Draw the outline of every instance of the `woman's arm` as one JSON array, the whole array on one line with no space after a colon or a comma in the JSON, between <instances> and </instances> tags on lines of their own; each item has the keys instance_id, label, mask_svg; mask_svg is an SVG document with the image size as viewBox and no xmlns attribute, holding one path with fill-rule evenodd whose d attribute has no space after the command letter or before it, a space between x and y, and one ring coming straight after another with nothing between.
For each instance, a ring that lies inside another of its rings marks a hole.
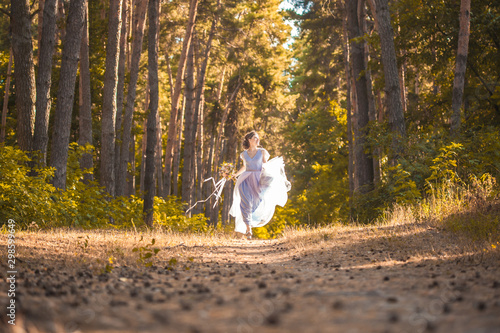
<instances>
[{"instance_id":1,"label":"woman's arm","mask_svg":"<svg viewBox=\"0 0 500 333\"><path fill-rule=\"evenodd\" d=\"M243 166L238 171L231 176L236 179L237 177L243 173L246 169L245 159L243 157L241 153L240 158L241 158L243 162Z\"/></svg>"},{"instance_id":2,"label":"woman's arm","mask_svg":"<svg viewBox=\"0 0 500 333\"><path fill-rule=\"evenodd\" d=\"M263 150L263 163L266 163L268 160L270 156L269 152L266 149L262 148Z\"/></svg>"}]
</instances>

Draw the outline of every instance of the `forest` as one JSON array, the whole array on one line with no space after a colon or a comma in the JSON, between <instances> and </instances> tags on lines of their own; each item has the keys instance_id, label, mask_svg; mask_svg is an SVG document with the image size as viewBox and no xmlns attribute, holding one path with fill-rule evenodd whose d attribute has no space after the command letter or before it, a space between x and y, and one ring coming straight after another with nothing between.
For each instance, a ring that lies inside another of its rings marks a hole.
<instances>
[{"instance_id":1,"label":"forest","mask_svg":"<svg viewBox=\"0 0 500 333\"><path fill-rule=\"evenodd\" d=\"M218 178L223 162L240 167L241 137L255 128L271 156L283 156L291 189L286 206L277 209L273 222L255 234L263 238L275 238L287 226L383 222L396 208L407 209L416 219L447 218L459 229L470 229L479 213L484 222L477 232L488 238L498 233L498 178L500 174L500 2L493 0L470 1L370 0L363 1L301 0L188 0L0 0L0 92L2 104L0 148L0 223L13 219L24 227L131 228L156 225L181 231L206 231L210 228L231 228L230 207L235 183L227 181L219 204L212 198L185 214L187 208L208 197L214 188L208 177Z\"/></svg>"}]
</instances>

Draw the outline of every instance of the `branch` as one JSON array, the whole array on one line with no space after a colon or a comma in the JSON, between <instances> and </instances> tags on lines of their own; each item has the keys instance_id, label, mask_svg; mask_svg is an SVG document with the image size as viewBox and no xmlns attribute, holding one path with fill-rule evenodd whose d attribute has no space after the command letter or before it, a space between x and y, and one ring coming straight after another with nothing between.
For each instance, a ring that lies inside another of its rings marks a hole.
<instances>
[{"instance_id":1,"label":"branch","mask_svg":"<svg viewBox=\"0 0 500 333\"><path fill-rule=\"evenodd\" d=\"M10 18L11 17L11 13L6 10L2 8L0 8L0 12L6 15Z\"/></svg>"}]
</instances>

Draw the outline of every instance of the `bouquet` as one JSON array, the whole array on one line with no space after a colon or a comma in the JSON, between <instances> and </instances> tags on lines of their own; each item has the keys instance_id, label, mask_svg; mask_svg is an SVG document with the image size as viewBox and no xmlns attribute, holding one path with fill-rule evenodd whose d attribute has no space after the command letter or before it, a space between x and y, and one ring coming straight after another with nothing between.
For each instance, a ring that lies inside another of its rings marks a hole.
<instances>
[{"instance_id":1,"label":"bouquet","mask_svg":"<svg viewBox=\"0 0 500 333\"><path fill-rule=\"evenodd\" d=\"M220 177L224 178L227 180L231 179L233 176L235 170L235 166L231 163L224 162L221 166L220 169L219 173Z\"/></svg>"},{"instance_id":2,"label":"bouquet","mask_svg":"<svg viewBox=\"0 0 500 333\"><path fill-rule=\"evenodd\" d=\"M216 199L213 208L217 205L219 199L220 199L222 191L227 180L232 179L235 170L235 166L231 163L224 162L221 166L219 173L220 179L216 184L213 177L204 180L204 182L211 180L215 187L215 189L210 196L203 200L198 201L186 211L186 214L199 203L207 202L214 195Z\"/></svg>"}]
</instances>

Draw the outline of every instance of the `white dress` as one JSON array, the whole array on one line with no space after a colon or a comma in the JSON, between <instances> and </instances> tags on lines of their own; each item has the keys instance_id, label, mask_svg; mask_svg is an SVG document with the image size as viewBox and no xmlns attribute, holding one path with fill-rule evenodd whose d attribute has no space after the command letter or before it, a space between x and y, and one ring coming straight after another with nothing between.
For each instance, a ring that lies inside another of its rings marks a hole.
<instances>
[{"instance_id":1,"label":"white dress","mask_svg":"<svg viewBox=\"0 0 500 333\"><path fill-rule=\"evenodd\" d=\"M255 155L252 159L246 150L240 155L245 164L246 170L239 176L234 189L233 200L232 206L229 214L235 217L235 232L245 233L249 224L251 228L264 226L270 221L274 213L276 205L284 206L288 198L287 193L290 189L290 184L286 178L283 159L279 157L274 158L265 163L262 160L270 154L264 149L260 147Z\"/></svg>"}]
</instances>

